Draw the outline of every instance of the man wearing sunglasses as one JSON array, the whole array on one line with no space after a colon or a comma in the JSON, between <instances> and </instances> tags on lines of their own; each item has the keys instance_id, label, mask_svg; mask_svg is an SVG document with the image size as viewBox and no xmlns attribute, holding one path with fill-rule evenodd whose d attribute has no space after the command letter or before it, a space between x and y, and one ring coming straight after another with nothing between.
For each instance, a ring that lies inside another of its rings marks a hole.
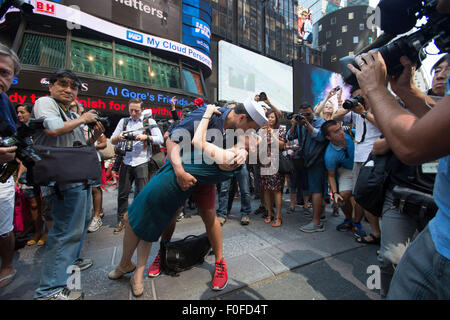
<instances>
[{"instance_id":1,"label":"man wearing sunglasses","mask_svg":"<svg viewBox=\"0 0 450 320\"><path fill-rule=\"evenodd\" d=\"M329 120L324 123L321 128L322 135L330 142L325 152L325 165L328 172L328 180L333 196L335 202L341 207L345 217L345 221L335 228L339 231L346 231L350 229L353 224L352 219L352 215L353 207L351 201L353 186L353 177L352 173L354 159L355 145L350 135L344 131L341 125L336 120ZM337 173L339 184L336 180L336 173Z\"/></svg>"}]
</instances>

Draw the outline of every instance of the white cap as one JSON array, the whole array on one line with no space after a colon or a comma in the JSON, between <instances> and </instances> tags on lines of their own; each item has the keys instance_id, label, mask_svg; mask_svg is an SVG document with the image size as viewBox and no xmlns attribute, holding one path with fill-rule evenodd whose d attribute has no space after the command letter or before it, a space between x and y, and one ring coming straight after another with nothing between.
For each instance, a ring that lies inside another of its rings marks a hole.
<instances>
[{"instance_id":1,"label":"white cap","mask_svg":"<svg viewBox=\"0 0 450 320\"><path fill-rule=\"evenodd\" d=\"M247 112L250 116L260 127L266 124L267 124L268 120L266 116L265 117L265 112L262 106L251 97L244 102L244 106Z\"/></svg>"},{"instance_id":2,"label":"white cap","mask_svg":"<svg viewBox=\"0 0 450 320\"><path fill-rule=\"evenodd\" d=\"M152 116L152 110L153 109L149 108L147 109L142 112L142 116Z\"/></svg>"}]
</instances>

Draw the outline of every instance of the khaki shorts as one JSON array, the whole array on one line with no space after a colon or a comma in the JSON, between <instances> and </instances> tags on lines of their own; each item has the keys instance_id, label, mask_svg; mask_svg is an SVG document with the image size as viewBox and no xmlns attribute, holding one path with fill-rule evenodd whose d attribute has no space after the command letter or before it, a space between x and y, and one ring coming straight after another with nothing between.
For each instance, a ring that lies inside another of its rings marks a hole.
<instances>
[{"instance_id":1,"label":"khaki shorts","mask_svg":"<svg viewBox=\"0 0 450 320\"><path fill-rule=\"evenodd\" d=\"M344 168L340 167L342 168L338 168L338 188L339 192L344 191L352 191L354 187L353 184L353 170Z\"/></svg>"}]
</instances>

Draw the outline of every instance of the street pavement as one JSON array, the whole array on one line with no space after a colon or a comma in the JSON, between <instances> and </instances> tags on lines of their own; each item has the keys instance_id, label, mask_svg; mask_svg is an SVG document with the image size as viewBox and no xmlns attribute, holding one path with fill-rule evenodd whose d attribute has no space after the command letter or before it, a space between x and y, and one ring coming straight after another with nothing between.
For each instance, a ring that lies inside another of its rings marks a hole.
<instances>
[{"instance_id":1,"label":"street pavement","mask_svg":"<svg viewBox=\"0 0 450 320\"><path fill-rule=\"evenodd\" d=\"M93 259L94 265L81 273L81 287L87 300L379 300L379 289L369 289L373 272L372 266L377 266L377 246L360 244L355 241L352 232L339 232L334 228L343 221L343 214L333 218L329 204L326 211L325 231L311 234L301 232L298 228L312 220L304 214L302 207L297 206L295 213L287 214L288 202L288 195L283 195L283 225L279 228L273 228L270 224L266 224L260 215L251 214L251 223L247 226L240 226L240 201L236 198L228 220L223 227L223 249L228 268L229 281L227 287L221 291L214 291L209 288L214 270L214 255L208 255L203 263L174 277L164 274L154 279L145 277L145 291L143 296L136 298L131 293L128 275L121 279L114 281L108 279L107 275L119 262L121 256L123 234L113 236L113 229L116 222L117 192L110 187L108 192L104 192L104 211L103 226L96 233L87 233L81 257ZM0 300L28 300L33 298L34 291L38 286L44 247L30 246L16 250L14 259L17 272L13 282L0 290ZM191 234L198 235L206 231L201 219L194 211L185 210L186 217L177 223L173 240L181 239ZM159 243L152 247L148 265L153 261L159 248ZM258 208L260 200L252 200L253 211ZM364 230L370 231L369 225L363 221ZM136 253L133 258L136 263Z\"/></svg>"}]
</instances>

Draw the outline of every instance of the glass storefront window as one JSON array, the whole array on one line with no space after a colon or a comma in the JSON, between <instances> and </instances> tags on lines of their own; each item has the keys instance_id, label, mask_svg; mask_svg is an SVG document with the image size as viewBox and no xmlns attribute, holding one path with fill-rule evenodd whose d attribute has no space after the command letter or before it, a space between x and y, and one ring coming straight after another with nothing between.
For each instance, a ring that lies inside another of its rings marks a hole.
<instances>
[{"instance_id":1,"label":"glass storefront window","mask_svg":"<svg viewBox=\"0 0 450 320\"><path fill-rule=\"evenodd\" d=\"M39 66L55 68L63 68L65 64L66 40L61 38L56 38L33 34L25 33L21 47L19 51L19 57L22 64L36 65Z\"/></svg>"},{"instance_id":2,"label":"glass storefront window","mask_svg":"<svg viewBox=\"0 0 450 320\"><path fill-rule=\"evenodd\" d=\"M129 53L145 58L149 59L148 58L149 55L147 51L141 50L123 45L116 43L115 46L116 51L120 51L125 53Z\"/></svg>"},{"instance_id":3,"label":"glass storefront window","mask_svg":"<svg viewBox=\"0 0 450 320\"><path fill-rule=\"evenodd\" d=\"M204 91L202 85L200 74L197 73L186 69L183 69L183 81L186 92L187 91L195 94L204 95Z\"/></svg>"},{"instance_id":4,"label":"glass storefront window","mask_svg":"<svg viewBox=\"0 0 450 320\"><path fill-rule=\"evenodd\" d=\"M181 88L180 77L180 70L179 66L162 63L154 60L154 57L152 56L151 70L152 84L158 86L166 88Z\"/></svg>"},{"instance_id":5,"label":"glass storefront window","mask_svg":"<svg viewBox=\"0 0 450 320\"><path fill-rule=\"evenodd\" d=\"M116 60L115 64L116 68L116 78L137 82L150 84L149 69L149 60L130 55L120 53L116 51Z\"/></svg>"},{"instance_id":6,"label":"glass storefront window","mask_svg":"<svg viewBox=\"0 0 450 320\"><path fill-rule=\"evenodd\" d=\"M113 77L113 59L112 50L107 49L75 41L71 41L71 69L76 72L81 72L95 74L102 76L106 76Z\"/></svg>"}]
</instances>

